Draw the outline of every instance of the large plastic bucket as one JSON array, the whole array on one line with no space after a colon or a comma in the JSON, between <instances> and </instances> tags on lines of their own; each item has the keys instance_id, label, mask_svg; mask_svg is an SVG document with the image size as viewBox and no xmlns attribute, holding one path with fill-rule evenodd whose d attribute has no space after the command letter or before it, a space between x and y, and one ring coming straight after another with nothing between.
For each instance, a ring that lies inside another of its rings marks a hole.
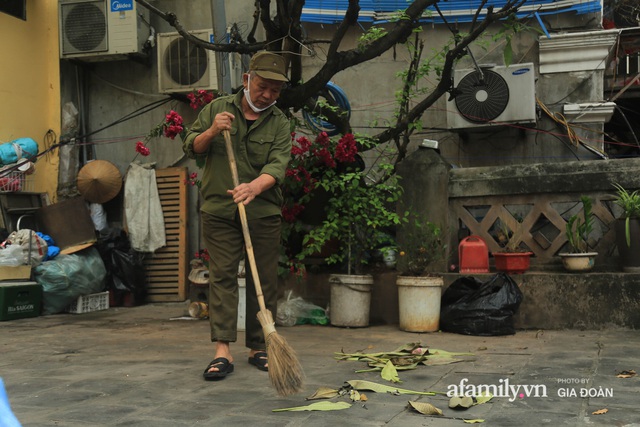
<instances>
[{"instance_id":1,"label":"large plastic bucket","mask_svg":"<svg viewBox=\"0 0 640 427\"><path fill-rule=\"evenodd\" d=\"M371 296L373 281L373 276L369 275L343 275L335 274L329 276L329 281L331 285L330 320L331 325L345 327L365 327L369 325Z\"/></svg>"},{"instance_id":2,"label":"large plastic bucket","mask_svg":"<svg viewBox=\"0 0 640 427\"><path fill-rule=\"evenodd\" d=\"M399 304L399 326L401 330L412 332L433 332L439 329L440 312L443 281L442 277L421 277L399 276L397 280Z\"/></svg>"}]
</instances>

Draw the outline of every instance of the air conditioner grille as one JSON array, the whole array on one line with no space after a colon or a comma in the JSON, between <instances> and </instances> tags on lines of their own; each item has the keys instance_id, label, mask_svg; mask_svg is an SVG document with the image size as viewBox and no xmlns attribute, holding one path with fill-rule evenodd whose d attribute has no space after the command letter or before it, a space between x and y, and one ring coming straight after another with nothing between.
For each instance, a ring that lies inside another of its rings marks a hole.
<instances>
[{"instance_id":1,"label":"air conditioner grille","mask_svg":"<svg viewBox=\"0 0 640 427\"><path fill-rule=\"evenodd\" d=\"M67 9L63 9L64 23L64 34L63 53L75 53L101 51L105 51L108 49L107 42L107 29L106 18L103 1L98 2L61 5Z\"/></svg>"},{"instance_id":2,"label":"air conditioner grille","mask_svg":"<svg viewBox=\"0 0 640 427\"><path fill-rule=\"evenodd\" d=\"M200 81L208 70L209 62L206 50L189 41L182 38L179 38L171 41L165 53L164 60L164 66L168 76L170 77L172 81L180 85L187 86L193 85Z\"/></svg>"},{"instance_id":3,"label":"air conditioner grille","mask_svg":"<svg viewBox=\"0 0 640 427\"><path fill-rule=\"evenodd\" d=\"M473 72L466 75L460 82L456 88L457 94L455 98L455 102L459 112L468 120L475 123L485 123L494 120L504 112L509 102L510 95L508 85L504 78L494 71L488 70L483 70L483 79L479 72Z\"/></svg>"}]
</instances>

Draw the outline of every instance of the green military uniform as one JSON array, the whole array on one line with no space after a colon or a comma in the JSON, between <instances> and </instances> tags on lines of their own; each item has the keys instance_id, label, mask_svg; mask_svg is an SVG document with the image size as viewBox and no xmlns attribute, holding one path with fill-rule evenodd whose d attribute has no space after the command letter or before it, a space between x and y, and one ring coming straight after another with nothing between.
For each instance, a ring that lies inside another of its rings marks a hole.
<instances>
[{"instance_id":1,"label":"green military uniform","mask_svg":"<svg viewBox=\"0 0 640 427\"><path fill-rule=\"evenodd\" d=\"M224 341L235 342L237 338L237 321L238 293L237 276L238 264L244 253L242 231L236 205L227 191L234 188L223 135L217 135L211 143L207 152L202 154L195 154L193 150L194 138L210 127L216 115L225 111L235 115L230 133L234 149L240 183L247 183L265 173L277 180L274 186L260 194L246 206L246 210L257 267L267 308L275 314L277 299L277 265L279 254L282 195L280 189L290 157L291 143L289 121L277 107L273 106L262 112L256 121L248 124L244 117L241 104L243 93L218 98L204 108L185 137L183 147L185 153L192 158L199 156L206 157L202 174L200 191L203 202L201 207L203 239L211 257L209 308L212 341ZM250 268L247 261L247 299L246 346L252 349L264 349L265 345L261 327L256 317L259 310Z\"/></svg>"}]
</instances>

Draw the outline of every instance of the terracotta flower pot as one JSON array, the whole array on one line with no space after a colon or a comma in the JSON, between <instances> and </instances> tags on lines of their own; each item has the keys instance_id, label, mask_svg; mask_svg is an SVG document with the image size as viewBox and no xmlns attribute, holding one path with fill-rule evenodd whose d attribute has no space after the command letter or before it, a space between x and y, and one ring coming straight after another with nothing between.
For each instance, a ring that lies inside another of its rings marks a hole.
<instances>
[{"instance_id":1,"label":"terracotta flower pot","mask_svg":"<svg viewBox=\"0 0 640 427\"><path fill-rule=\"evenodd\" d=\"M530 256L534 253L530 252L493 252L492 254L495 260L495 266L498 271L514 274L521 274L528 270L530 266Z\"/></svg>"}]
</instances>

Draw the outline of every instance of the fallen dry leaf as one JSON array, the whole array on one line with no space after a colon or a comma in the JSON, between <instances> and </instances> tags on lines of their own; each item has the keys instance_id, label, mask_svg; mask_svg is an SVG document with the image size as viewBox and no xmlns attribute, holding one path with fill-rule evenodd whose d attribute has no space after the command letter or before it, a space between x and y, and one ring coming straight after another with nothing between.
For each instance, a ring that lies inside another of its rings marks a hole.
<instances>
[{"instance_id":1,"label":"fallen dry leaf","mask_svg":"<svg viewBox=\"0 0 640 427\"><path fill-rule=\"evenodd\" d=\"M365 402L369 399L367 397L366 394L362 393L360 393L360 394L360 401Z\"/></svg>"},{"instance_id":2,"label":"fallen dry leaf","mask_svg":"<svg viewBox=\"0 0 640 427\"><path fill-rule=\"evenodd\" d=\"M418 402L408 401L409 405L415 410L420 413L424 415L443 415L442 411L429 403L423 402Z\"/></svg>"},{"instance_id":3,"label":"fallen dry leaf","mask_svg":"<svg viewBox=\"0 0 640 427\"><path fill-rule=\"evenodd\" d=\"M483 423L486 421L483 419L463 419L464 423L470 424Z\"/></svg>"},{"instance_id":4,"label":"fallen dry leaf","mask_svg":"<svg viewBox=\"0 0 640 427\"><path fill-rule=\"evenodd\" d=\"M388 361L385 366L382 370L381 373L381 377L386 380L394 383L398 383L401 382L398 375L396 367L390 362L392 361Z\"/></svg>"},{"instance_id":5,"label":"fallen dry leaf","mask_svg":"<svg viewBox=\"0 0 640 427\"><path fill-rule=\"evenodd\" d=\"M608 409L606 408L602 408L604 409L597 410L591 413L594 415L600 415L608 413Z\"/></svg>"},{"instance_id":6,"label":"fallen dry leaf","mask_svg":"<svg viewBox=\"0 0 640 427\"><path fill-rule=\"evenodd\" d=\"M480 395L476 396L476 401L475 405L478 405L483 404L490 401L493 397L493 396L491 393L487 392L485 393L481 393Z\"/></svg>"},{"instance_id":7,"label":"fallen dry leaf","mask_svg":"<svg viewBox=\"0 0 640 427\"><path fill-rule=\"evenodd\" d=\"M326 387L319 387L314 393L314 394L306 398L306 400L327 399L329 399L335 397L339 395L339 391L337 390Z\"/></svg>"},{"instance_id":8,"label":"fallen dry leaf","mask_svg":"<svg viewBox=\"0 0 640 427\"><path fill-rule=\"evenodd\" d=\"M625 370L623 371L622 371L615 376L618 378L631 378L637 375L635 370Z\"/></svg>"},{"instance_id":9,"label":"fallen dry leaf","mask_svg":"<svg viewBox=\"0 0 640 427\"><path fill-rule=\"evenodd\" d=\"M352 389L351 391L350 389L350 396L349 396L352 401L357 402L355 401L360 401L361 399L360 393L356 390Z\"/></svg>"},{"instance_id":10,"label":"fallen dry leaf","mask_svg":"<svg viewBox=\"0 0 640 427\"><path fill-rule=\"evenodd\" d=\"M289 408L273 409L272 412L297 411L329 411L347 409L351 407L351 404L344 402L330 402L325 401L321 402L317 402L306 406L293 407Z\"/></svg>"},{"instance_id":11,"label":"fallen dry leaf","mask_svg":"<svg viewBox=\"0 0 640 427\"><path fill-rule=\"evenodd\" d=\"M426 392L416 391L398 388L384 385L368 381L362 380L350 380L346 382L350 385L350 386L359 391L364 390L372 391L378 393L390 393L395 395L404 394L429 395L435 396L437 392Z\"/></svg>"}]
</instances>

